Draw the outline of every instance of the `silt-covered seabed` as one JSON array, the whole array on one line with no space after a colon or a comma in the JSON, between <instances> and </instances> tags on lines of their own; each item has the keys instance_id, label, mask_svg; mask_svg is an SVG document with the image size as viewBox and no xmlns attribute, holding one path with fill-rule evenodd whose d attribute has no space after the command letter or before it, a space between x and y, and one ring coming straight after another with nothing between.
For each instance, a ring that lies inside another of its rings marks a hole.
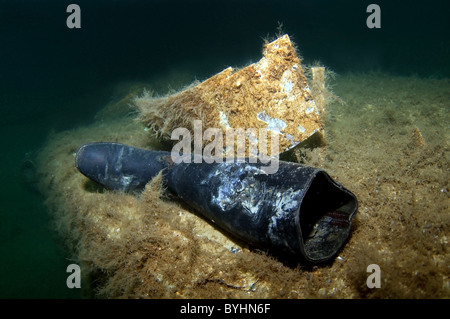
<instances>
[{"instance_id":1,"label":"silt-covered seabed","mask_svg":"<svg viewBox=\"0 0 450 319\"><path fill-rule=\"evenodd\" d=\"M303 163L324 169L335 179L357 195L359 205L350 239L333 262L325 266L288 265L261 252L249 250L246 246L223 233L176 199L165 196L159 179L153 180L139 196L106 190L90 181L74 167L74 155L79 146L88 142L113 141L149 149L168 148L161 144L137 121L129 103L133 94L140 94L141 84L121 84L121 92L128 92L102 109L91 125L50 135L39 154L38 163L41 190L44 194L56 230L65 243L69 257L81 266L86 297L123 298L450 298L448 238L450 221L449 200L450 80L394 76L382 73L342 74L332 81L333 91L340 99L327 106L325 124L326 145L312 149L300 149L296 157ZM369 264L378 264L381 270L381 288L367 288L366 281L369 274L366 270Z\"/></svg>"}]
</instances>

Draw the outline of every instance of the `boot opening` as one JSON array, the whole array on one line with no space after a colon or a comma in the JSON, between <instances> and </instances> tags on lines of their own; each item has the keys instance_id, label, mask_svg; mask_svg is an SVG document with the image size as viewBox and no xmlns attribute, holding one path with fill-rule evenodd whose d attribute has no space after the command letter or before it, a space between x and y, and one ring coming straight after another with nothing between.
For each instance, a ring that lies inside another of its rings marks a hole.
<instances>
[{"instance_id":1,"label":"boot opening","mask_svg":"<svg viewBox=\"0 0 450 319\"><path fill-rule=\"evenodd\" d=\"M317 262L328 259L338 252L346 240L349 234L351 225L351 220L357 209L357 200L353 194L335 182L324 172L320 170L314 178L303 199L300 209L300 224L306 257L311 261Z\"/></svg>"}]
</instances>

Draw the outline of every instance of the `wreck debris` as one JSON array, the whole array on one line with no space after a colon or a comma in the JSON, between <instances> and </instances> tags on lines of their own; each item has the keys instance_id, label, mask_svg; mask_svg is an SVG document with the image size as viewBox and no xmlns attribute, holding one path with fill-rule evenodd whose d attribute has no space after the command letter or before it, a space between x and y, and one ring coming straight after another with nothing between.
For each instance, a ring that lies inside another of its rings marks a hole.
<instances>
[{"instance_id":1,"label":"wreck debris","mask_svg":"<svg viewBox=\"0 0 450 319\"><path fill-rule=\"evenodd\" d=\"M285 152L323 129L322 116L326 105L325 90L325 71L323 67L312 68L312 79L313 93L294 47L288 35L284 35L270 43L264 45L262 60L236 71L229 67L201 83L192 85L181 92L158 98L146 93L134 101L140 112L140 120L162 138L169 140L174 129L182 127L192 132L194 120L201 120L204 128L219 128L224 135L228 129L266 129L277 133L279 137L279 152ZM246 141L251 142L251 135L246 131Z\"/></svg>"}]
</instances>

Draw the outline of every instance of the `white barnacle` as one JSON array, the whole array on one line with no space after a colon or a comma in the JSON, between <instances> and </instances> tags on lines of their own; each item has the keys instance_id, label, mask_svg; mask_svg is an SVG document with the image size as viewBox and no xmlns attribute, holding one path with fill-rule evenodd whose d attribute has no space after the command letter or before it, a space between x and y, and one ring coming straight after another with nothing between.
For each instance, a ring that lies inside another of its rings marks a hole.
<instances>
[{"instance_id":1,"label":"white barnacle","mask_svg":"<svg viewBox=\"0 0 450 319\"><path fill-rule=\"evenodd\" d=\"M263 111L257 114L257 118L267 124L267 130L270 130L279 133L287 127L287 125L283 120L275 118L272 118L267 114Z\"/></svg>"},{"instance_id":2,"label":"white barnacle","mask_svg":"<svg viewBox=\"0 0 450 319\"><path fill-rule=\"evenodd\" d=\"M299 125L298 127L298 131L301 133L305 133L306 130L303 126Z\"/></svg>"}]
</instances>

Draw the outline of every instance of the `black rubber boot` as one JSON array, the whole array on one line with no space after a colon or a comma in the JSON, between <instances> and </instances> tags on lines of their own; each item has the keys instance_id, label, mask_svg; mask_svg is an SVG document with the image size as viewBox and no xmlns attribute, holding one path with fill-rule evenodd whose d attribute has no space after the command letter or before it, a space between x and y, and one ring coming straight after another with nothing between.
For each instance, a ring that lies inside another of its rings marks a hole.
<instances>
[{"instance_id":1,"label":"black rubber boot","mask_svg":"<svg viewBox=\"0 0 450 319\"><path fill-rule=\"evenodd\" d=\"M290 162L279 161L277 173L267 174L264 169L268 164L243 162L225 163L187 163L173 164L170 152L150 151L115 143L94 143L81 146L76 157L76 166L83 174L108 188L127 191L142 189L148 181L164 169L164 182L168 189L217 225L251 245L264 249L269 249L272 253L293 260L303 259L312 263L324 262L333 258L345 243L350 233L352 219L357 211L357 199L352 193L336 182L323 170Z\"/></svg>"}]
</instances>

